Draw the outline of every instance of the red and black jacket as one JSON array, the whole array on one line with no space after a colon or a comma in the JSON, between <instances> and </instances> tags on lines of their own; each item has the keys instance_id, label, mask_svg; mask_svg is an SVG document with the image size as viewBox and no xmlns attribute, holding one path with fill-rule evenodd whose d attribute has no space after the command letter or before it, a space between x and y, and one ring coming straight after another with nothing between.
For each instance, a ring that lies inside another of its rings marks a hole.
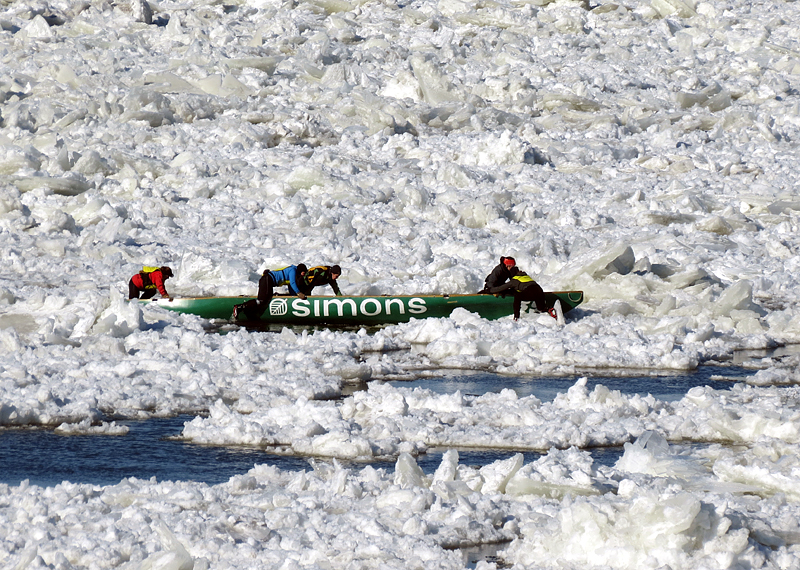
<instances>
[{"instance_id":1,"label":"red and black jacket","mask_svg":"<svg viewBox=\"0 0 800 570\"><path fill-rule=\"evenodd\" d=\"M162 271L159 269L151 272L146 272L142 271L133 276L131 280L137 288L142 290L151 289L156 289L164 298L169 296L165 287Z\"/></svg>"}]
</instances>

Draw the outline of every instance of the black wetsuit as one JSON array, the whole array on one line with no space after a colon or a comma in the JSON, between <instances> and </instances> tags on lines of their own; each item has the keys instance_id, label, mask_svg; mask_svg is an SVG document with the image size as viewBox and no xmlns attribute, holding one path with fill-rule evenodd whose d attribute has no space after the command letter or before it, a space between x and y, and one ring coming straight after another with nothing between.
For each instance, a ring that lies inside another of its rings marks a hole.
<instances>
[{"instance_id":1,"label":"black wetsuit","mask_svg":"<svg viewBox=\"0 0 800 570\"><path fill-rule=\"evenodd\" d=\"M515 320L519 318L520 314L521 304L523 301L535 303L538 312L546 312L547 308L544 293L541 287L524 272L518 270L507 283L489 289L488 292L492 294L501 294L509 290L513 292L514 296L514 302L513 307Z\"/></svg>"},{"instance_id":2,"label":"black wetsuit","mask_svg":"<svg viewBox=\"0 0 800 570\"><path fill-rule=\"evenodd\" d=\"M331 275L332 271L330 266L318 266L310 268L302 279L302 283L298 283L301 292L309 296L314 287L322 286L327 284L331 286L336 296L341 296L341 292L335 278L334 280Z\"/></svg>"},{"instance_id":3,"label":"black wetsuit","mask_svg":"<svg viewBox=\"0 0 800 570\"><path fill-rule=\"evenodd\" d=\"M280 270L264 271L259 281L257 298L235 306L234 311L234 318L239 319L240 312L244 314L248 320L259 320L265 311L274 295L274 287L287 284L289 294L305 297L299 289L301 288L297 281L301 281L306 269L305 265L301 264L297 266L290 266Z\"/></svg>"},{"instance_id":4,"label":"black wetsuit","mask_svg":"<svg viewBox=\"0 0 800 570\"><path fill-rule=\"evenodd\" d=\"M510 268L504 264L506 257L501 257L500 262L485 279L485 284L483 292L487 292L491 288L499 286L507 282L512 276L512 272Z\"/></svg>"}]
</instances>

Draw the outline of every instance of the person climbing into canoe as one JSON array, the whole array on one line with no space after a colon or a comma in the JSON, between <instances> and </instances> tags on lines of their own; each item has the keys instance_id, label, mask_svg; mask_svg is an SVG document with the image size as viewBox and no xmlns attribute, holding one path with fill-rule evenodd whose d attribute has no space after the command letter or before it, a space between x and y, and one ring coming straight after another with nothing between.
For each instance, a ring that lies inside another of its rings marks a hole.
<instances>
[{"instance_id":1,"label":"person climbing into canoe","mask_svg":"<svg viewBox=\"0 0 800 570\"><path fill-rule=\"evenodd\" d=\"M301 263L276 270L265 270L260 278L259 283L257 298L234 306L233 311L233 316L236 321L243 315L249 320L258 320L267 308L274 294L274 288L278 286L287 285L289 295L295 295L302 299L306 299L306 294L302 292L300 284L307 271L307 266Z\"/></svg>"},{"instance_id":2,"label":"person climbing into canoe","mask_svg":"<svg viewBox=\"0 0 800 570\"><path fill-rule=\"evenodd\" d=\"M142 270L131 278L129 282L129 299L150 299L158 292L164 298L168 298L172 300L165 287L164 281L174 275L171 268L167 266L156 267L150 266L144 266Z\"/></svg>"},{"instance_id":3,"label":"person climbing into canoe","mask_svg":"<svg viewBox=\"0 0 800 570\"><path fill-rule=\"evenodd\" d=\"M483 290L479 291L479 294L486 294L490 288L496 287L506 283L512 277L511 270L517 266L514 258L509 256L500 256L500 262L485 279L485 285Z\"/></svg>"},{"instance_id":4,"label":"person climbing into canoe","mask_svg":"<svg viewBox=\"0 0 800 570\"><path fill-rule=\"evenodd\" d=\"M336 280L341 276L341 269L339 265L331 266L318 266L310 268L304 276L300 285L300 289L305 295L310 295L313 288L326 285L330 285L337 297L342 295Z\"/></svg>"},{"instance_id":5,"label":"person climbing into canoe","mask_svg":"<svg viewBox=\"0 0 800 570\"><path fill-rule=\"evenodd\" d=\"M555 308L548 309L546 304L545 295L541 287L529 276L524 272L515 266L510 269L511 278L507 282L501 285L489 288L486 292L497 295L502 294L507 291L512 291L514 296L513 307L514 320L518 320L520 316L521 303L524 301L535 303L536 307L539 312L546 312L555 319L559 320Z\"/></svg>"}]
</instances>

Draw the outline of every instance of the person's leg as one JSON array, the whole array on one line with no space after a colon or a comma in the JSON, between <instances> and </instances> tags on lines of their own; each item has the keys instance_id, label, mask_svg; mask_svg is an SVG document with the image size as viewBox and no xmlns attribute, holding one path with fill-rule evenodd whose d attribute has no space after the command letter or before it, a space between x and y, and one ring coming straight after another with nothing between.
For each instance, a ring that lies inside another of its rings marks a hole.
<instances>
[{"instance_id":1,"label":"person's leg","mask_svg":"<svg viewBox=\"0 0 800 570\"><path fill-rule=\"evenodd\" d=\"M239 319L239 315L244 314L247 320L259 320L268 306L274 292L274 286L269 273L265 272L260 279L257 299L252 299L244 303L234 306L234 319Z\"/></svg>"},{"instance_id":2,"label":"person's leg","mask_svg":"<svg viewBox=\"0 0 800 570\"><path fill-rule=\"evenodd\" d=\"M153 288L154 289L145 289L142 294L141 299L149 299L153 297L154 297L157 292L157 289Z\"/></svg>"},{"instance_id":3,"label":"person's leg","mask_svg":"<svg viewBox=\"0 0 800 570\"><path fill-rule=\"evenodd\" d=\"M537 308L538 312L546 312L547 310L546 302L544 292L542 288L534 281L529 288L531 297Z\"/></svg>"},{"instance_id":4,"label":"person's leg","mask_svg":"<svg viewBox=\"0 0 800 570\"><path fill-rule=\"evenodd\" d=\"M518 298L520 301L533 302L535 305L538 312L547 312L547 306L544 293L541 287L535 282L530 282L526 288L521 292L515 295L515 302Z\"/></svg>"},{"instance_id":5,"label":"person's leg","mask_svg":"<svg viewBox=\"0 0 800 570\"><path fill-rule=\"evenodd\" d=\"M240 304L234 307L235 317L238 319L240 315L244 314L247 320L257 320L263 312L263 309L259 309L260 301L256 299L252 299L242 304Z\"/></svg>"},{"instance_id":6,"label":"person's leg","mask_svg":"<svg viewBox=\"0 0 800 570\"><path fill-rule=\"evenodd\" d=\"M129 279L129 299L138 299L139 297L139 293L140 291L136 285L134 283L132 278L130 281Z\"/></svg>"},{"instance_id":7,"label":"person's leg","mask_svg":"<svg viewBox=\"0 0 800 570\"><path fill-rule=\"evenodd\" d=\"M257 297L259 301L265 301L268 303L274 295L274 283L270 273L269 272L265 272L260 279Z\"/></svg>"},{"instance_id":8,"label":"person's leg","mask_svg":"<svg viewBox=\"0 0 800 570\"><path fill-rule=\"evenodd\" d=\"M518 320L520 316L520 311L523 294L521 293L515 293L514 295L513 308L514 320Z\"/></svg>"},{"instance_id":9,"label":"person's leg","mask_svg":"<svg viewBox=\"0 0 800 570\"><path fill-rule=\"evenodd\" d=\"M257 298L254 305L251 305L250 308L246 308L246 313L251 320L259 320L268 307L274 294L274 283L270 273L266 271L259 280L259 288Z\"/></svg>"}]
</instances>

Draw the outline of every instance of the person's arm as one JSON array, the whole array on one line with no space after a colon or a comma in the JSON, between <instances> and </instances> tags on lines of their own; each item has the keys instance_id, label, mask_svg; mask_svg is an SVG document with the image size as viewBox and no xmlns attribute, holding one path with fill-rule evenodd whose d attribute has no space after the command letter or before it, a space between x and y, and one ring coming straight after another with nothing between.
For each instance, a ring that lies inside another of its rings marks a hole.
<instances>
[{"instance_id":1,"label":"person's arm","mask_svg":"<svg viewBox=\"0 0 800 570\"><path fill-rule=\"evenodd\" d=\"M494 287L488 288L488 293L495 294L515 288L515 284L513 280L501 285Z\"/></svg>"},{"instance_id":2,"label":"person's arm","mask_svg":"<svg viewBox=\"0 0 800 570\"><path fill-rule=\"evenodd\" d=\"M340 290L336 280L334 279L330 279L330 284L336 296L341 296L342 294Z\"/></svg>"},{"instance_id":3,"label":"person's arm","mask_svg":"<svg viewBox=\"0 0 800 570\"><path fill-rule=\"evenodd\" d=\"M295 293L300 292L300 288L297 283L297 271L296 267L292 267L288 272L289 283L291 290L295 292Z\"/></svg>"},{"instance_id":4,"label":"person's arm","mask_svg":"<svg viewBox=\"0 0 800 570\"><path fill-rule=\"evenodd\" d=\"M302 292L300 288L297 283L298 276L296 267L292 267L288 273L290 290L294 292L296 296L300 297L302 299L306 299L306 294ZM302 282L303 275L299 276L301 282Z\"/></svg>"},{"instance_id":5,"label":"person's arm","mask_svg":"<svg viewBox=\"0 0 800 570\"><path fill-rule=\"evenodd\" d=\"M297 291L301 292L306 295L310 295L315 285L309 281L309 273L307 273L301 277L297 278L297 282L300 288Z\"/></svg>"},{"instance_id":6,"label":"person's arm","mask_svg":"<svg viewBox=\"0 0 800 570\"><path fill-rule=\"evenodd\" d=\"M501 285L507 281L507 273L506 269L502 266L498 265L492 271L485 279L485 285L484 289L488 290L494 287Z\"/></svg>"},{"instance_id":7,"label":"person's arm","mask_svg":"<svg viewBox=\"0 0 800 570\"><path fill-rule=\"evenodd\" d=\"M151 281L157 288L162 297L170 297L166 289L161 271L155 271L150 274Z\"/></svg>"}]
</instances>

